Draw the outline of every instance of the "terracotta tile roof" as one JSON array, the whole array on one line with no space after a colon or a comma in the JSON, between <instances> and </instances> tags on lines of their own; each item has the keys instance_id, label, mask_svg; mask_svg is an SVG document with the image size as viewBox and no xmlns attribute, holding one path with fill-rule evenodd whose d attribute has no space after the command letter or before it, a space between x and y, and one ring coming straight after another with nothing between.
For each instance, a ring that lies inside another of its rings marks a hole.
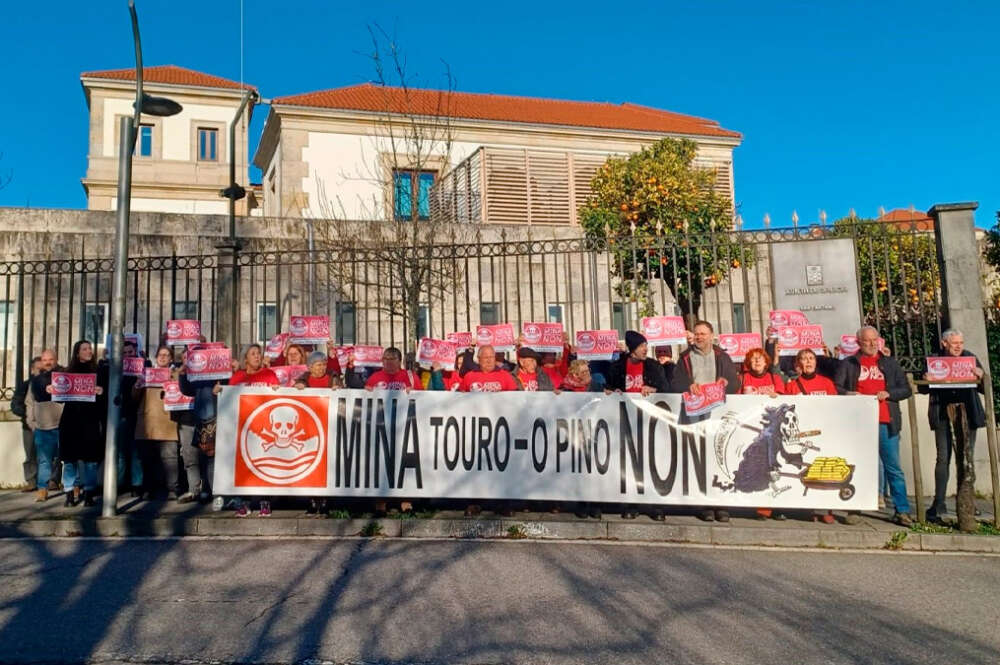
<instances>
[{"instance_id":1,"label":"terracotta tile roof","mask_svg":"<svg viewBox=\"0 0 1000 665\"><path fill-rule=\"evenodd\" d=\"M914 228L919 231L928 231L933 230L934 226L933 219L923 212L915 210L903 209L901 208L892 210L878 217L876 221L895 224L900 227L910 228L911 221L915 225Z\"/></svg>"},{"instance_id":2,"label":"terracotta tile roof","mask_svg":"<svg viewBox=\"0 0 1000 665\"><path fill-rule=\"evenodd\" d=\"M241 87L239 82L173 65L144 67L143 72L144 82L215 88L222 88L239 90ZM135 68L86 72L81 74L81 78L100 78L129 81L135 80ZM244 83L243 89L256 89L254 86Z\"/></svg>"},{"instance_id":3,"label":"terracotta tile roof","mask_svg":"<svg viewBox=\"0 0 1000 665\"><path fill-rule=\"evenodd\" d=\"M404 89L367 83L358 85L274 98L273 105L302 106L374 112L389 112L481 120L532 123L724 137L740 139L740 133L724 129L715 121L628 103L619 104L560 100L488 94L455 92L421 89Z\"/></svg>"}]
</instances>

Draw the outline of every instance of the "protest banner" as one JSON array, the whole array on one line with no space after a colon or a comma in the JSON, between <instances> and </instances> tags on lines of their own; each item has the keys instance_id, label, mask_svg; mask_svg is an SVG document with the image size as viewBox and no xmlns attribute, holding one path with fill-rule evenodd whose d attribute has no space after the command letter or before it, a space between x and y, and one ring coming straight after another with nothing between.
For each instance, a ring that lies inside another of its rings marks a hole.
<instances>
[{"instance_id":1,"label":"protest banner","mask_svg":"<svg viewBox=\"0 0 1000 665\"><path fill-rule=\"evenodd\" d=\"M51 376L52 402L95 402L97 385L96 380L96 374L90 373L76 373L52 372Z\"/></svg>"},{"instance_id":2,"label":"protest banner","mask_svg":"<svg viewBox=\"0 0 1000 665\"><path fill-rule=\"evenodd\" d=\"M772 327L793 326L801 326L809 324L808 318L800 311L796 310L771 310L769 313L769 322Z\"/></svg>"},{"instance_id":3,"label":"protest banner","mask_svg":"<svg viewBox=\"0 0 1000 665\"><path fill-rule=\"evenodd\" d=\"M968 388L977 386L977 378L975 374L976 364L976 358L972 356L936 356L926 358L927 378L930 383L930 388Z\"/></svg>"},{"instance_id":4,"label":"protest banner","mask_svg":"<svg viewBox=\"0 0 1000 665\"><path fill-rule=\"evenodd\" d=\"M308 371L307 365L284 365L270 368L278 379L280 386L293 387L297 379Z\"/></svg>"},{"instance_id":5,"label":"protest banner","mask_svg":"<svg viewBox=\"0 0 1000 665\"><path fill-rule=\"evenodd\" d=\"M655 316L653 317L643 317L641 321L642 331L650 347L661 346L666 346L678 344L685 344L687 340L686 329L683 318L679 316Z\"/></svg>"},{"instance_id":6,"label":"protest banner","mask_svg":"<svg viewBox=\"0 0 1000 665\"><path fill-rule=\"evenodd\" d=\"M166 327L166 344L172 346L185 346L201 342L201 322L197 320L183 319L181 320L168 320Z\"/></svg>"},{"instance_id":7,"label":"protest banner","mask_svg":"<svg viewBox=\"0 0 1000 665\"><path fill-rule=\"evenodd\" d=\"M781 396L731 395L702 422L680 426L681 396L566 393L475 393L297 390L226 386L220 395L213 490L219 495L316 496L428 499L579 501L665 505L874 510L877 504L877 400L872 396Z\"/></svg>"},{"instance_id":8,"label":"protest banner","mask_svg":"<svg viewBox=\"0 0 1000 665\"><path fill-rule=\"evenodd\" d=\"M528 322L522 325L523 346L534 350L540 353L562 353L564 345L564 329L562 323Z\"/></svg>"},{"instance_id":9,"label":"protest banner","mask_svg":"<svg viewBox=\"0 0 1000 665\"><path fill-rule=\"evenodd\" d=\"M743 361L750 350L757 348L763 348L762 338L759 333L724 333L719 335L719 345L721 349L729 355L732 360L739 363Z\"/></svg>"},{"instance_id":10,"label":"protest banner","mask_svg":"<svg viewBox=\"0 0 1000 665\"><path fill-rule=\"evenodd\" d=\"M338 346L334 347L334 353L337 359L339 365L342 371L346 371L352 355L354 346L349 345L344 346Z\"/></svg>"},{"instance_id":11,"label":"protest banner","mask_svg":"<svg viewBox=\"0 0 1000 665\"><path fill-rule=\"evenodd\" d=\"M860 348L857 339L856 335L842 335L839 346L838 359L842 360L850 356L856 355ZM884 338L880 337L877 340L877 348L880 352L884 349L885 343Z\"/></svg>"},{"instance_id":12,"label":"protest banner","mask_svg":"<svg viewBox=\"0 0 1000 665\"><path fill-rule=\"evenodd\" d=\"M171 369L167 367L145 367L143 375L143 385L146 387L163 387L164 383L170 380L171 374Z\"/></svg>"},{"instance_id":13,"label":"protest banner","mask_svg":"<svg viewBox=\"0 0 1000 665\"><path fill-rule=\"evenodd\" d=\"M122 357L122 372L123 376L137 377L141 377L144 375L145 365L145 359L141 357L138 356L134 357Z\"/></svg>"},{"instance_id":14,"label":"protest banner","mask_svg":"<svg viewBox=\"0 0 1000 665\"><path fill-rule=\"evenodd\" d=\"M354 364L357 367L383 367L382 361L383 349L381 346L369 345L355 345L353 348Z\"/></svg>"},{"instance_id":15,"label":"protest banner","mask_svg":"<svg viewBox=\"0 0 1000 665\"><path fill-rule=\"evenodd\" d=\"M699 391L696 395L689 392L682 393L682 399L686 415L692 417L704 415L726 403L726 397L725 386L720 383L715 382L704 384L699 384Z\"/></svg>"},{"instance_id":16,"label":"protest banner","mask_svg":"<svg viewBox=\"0 0 1000 665\"><path fill-rule=\"evenodd\" d=\"M456 345L459 348L466 348L475 346L475 337L472 332L453 332L446 335L445 340Z\"/></svg>"},{"instance_id":17,"label":"protest banner","mask_svg":"<svg viewBox=\"0 0 1000 665\"><path fill-rule=\"evenodd\" d=\"M478 325L476 331L476 338L477 346L492 346L496 352L506 352L515 350L515 337L513 325L509 323L491 325Z\"/></svg>"},{"instance_id":18,"label":"protest banner","mask_svg":"<svg viewBox=\"0 0 1000 665\"><path fill-rule=\"evenodd\" d=\"M777 326L778 350L778 356L795 356L801 349L810 349L817 355L824 355L824 340L822 330L822 326L813 324L795 326Z\"/></svg>"},{"instance_id":19,"label":"protest banner","mask_svg":"<svg viewBox=\"0 0 1000 665\"><path fill-rule=\"evenodd\" d=\"M193 410L194 397L184 396L180 390L179 381L164 381L163 388L164 398L163 396L164 409L169 412L176 411Z\"/></svg>"},{"instance_id":20,"label":"protest banner","mask_svg":"<svg viewBox=\"0 0 1000 665\"><path fill-rule=\"evenodd\" d=\"M421 367L431 368L435 363L439 364L442 369L451 371L455 369L455 363L457 351L455 344L447 341L424 337L420 341L418 347L417 362Z\"/></svg>"},{"instance_id":21,"label":"protest banner","mask_svg":"<svg viewBox=\"0 0 1000 665\"><path fill-rule=\"evenodd\" d=\"M198 348L188 351L186 362L187 374L190 381L219 381L229 378L232 374L232 362L230 349L224 347L215 347L211 348Z\"/></svg>"},{"instance_id":22,"label":"protest banner","mask_svg":"<svg viewBox=\"0 0 1000 665\"><path fill-rule=\"evenodd\" d=\"M269 339L264 350L264 355L268 358L273 360L283 355L286 349L290 335L289 333L278 333Z\"/></svg>"},{"instance_id":23,"label":"protest banner","mask_svg":"<svg viewBox=\"0 0 1000 665\"><path fill-rule=\"evenodd\" d=\"M329 316L290 316L289 323L289 332L288 343L308 345L325 345L330 339Z\"/></svg>"},{"instance_id":24,"label":"protest banner","mask_svg":"<svg viewBox=\"0 0 1000 665\"><path fill-rule=\"evenodd\" d=\"M588 360L610 360L618 349L618 332L614 330L586 330L577 331L575 337L577 358Z\"/></svg>"}]
</instances>

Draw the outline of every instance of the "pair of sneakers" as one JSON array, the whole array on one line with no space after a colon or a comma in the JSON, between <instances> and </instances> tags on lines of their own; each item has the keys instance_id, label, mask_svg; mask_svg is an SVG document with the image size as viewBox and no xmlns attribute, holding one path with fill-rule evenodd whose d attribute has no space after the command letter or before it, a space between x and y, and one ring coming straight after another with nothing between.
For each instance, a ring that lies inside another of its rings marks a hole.
<instances>
[{"instance_id":1,"label":"pair of sneakers","mask_svg":"<svg viewBox=\"0 0 1000 665\"><path fill-rule=\"evenodd\" d=\"M237 507L235 513L236 517L245 517L250 516L252 512L249 506L249 503L245 501L241 501ZM269 500L261 500L259 508L259 517L269 517L271 514L271 508Z\"/></svg>"}]
</instances>

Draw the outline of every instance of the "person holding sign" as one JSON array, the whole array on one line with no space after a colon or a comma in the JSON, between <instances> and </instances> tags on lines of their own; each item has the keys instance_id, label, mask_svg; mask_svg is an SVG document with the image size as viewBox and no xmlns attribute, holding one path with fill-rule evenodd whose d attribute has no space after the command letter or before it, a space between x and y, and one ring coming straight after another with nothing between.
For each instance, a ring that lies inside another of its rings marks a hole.
<instances>
[{"instance_id":1,"label":"person holding sign","mask_svg":"<svg viewBox=\"0 0 1000 665\"><path fill-rule=\"evenodd\" d=\"M917 388L923 394L929 393L928 414L930 428L935 432L936 453L934 502L926 512L925 518L927 522L940 523L947 512L945 501L953 447L956 451L956 470L957 486L961 487L972 467L977 429L985 427L985 411L976 388L940 387L922 385ZM978 358L971 352L964 349L964 337L961 331L947 328L941 335L942 356L946 358L973 358L975 362L972 374L978 383L978 392L984 392L982 380L984 372ZM955 411L963 410L966 421L966 443L963 451L956 449L950 411L959 417ZM935 377L925 373L924 379L933 382Z\"/></svg>"},{"instance_id":2,"label":"person holding sign","mask_svg":"<svg viewBox=\"0 0 1000 665\"><path fill-rule=\"evenodd\" d=\"M178 449L178 427L164 407L162 385L147 386L144 380L133 389L138 414L135 431L135 439L144 463L144 491L151 495L165 498L172 492L178 497L179 466ZM165 345L158 348L154 360L153 368L169 372L173 356L171 348Z\"/></svg>"},{"instance_id":3,"label":"person holding sign","mask_svg":"<svg viewBox=\"0 0 1000 665\"><path fill-rule=\"evenodd\" d=\"M908 527L912 525L904 475L899 461L899 439L902 421L899 402L910 397L912 392L902 369L896 360L879 352L878 347L879 331L872 326L863 326L857 333L859 352L840 362L834 382L839 394L851 394L874 395L878 400L879 416L878 441L880 462L888 478L890 491L895 508L894 521L902 526ZM850 523L859 522L859 516L850 513L846 521Z\"/></svg>"},{"instance_id":4,"label":"person holding sign","mask_svg":"<svg viewBox=\"0 0 1000 665\"><path fill-rule=\"evenodd\" d=\"M403 390L407 392L411 390L423 390L423 386L419 375L414 371L402 369L402 353L399 348L389 347L384 350L382 356L382 369L378 370L371 375L365 383L365 389L371 391L376 389L385 390Z\"/></svg>"},{"instance_id":5,"label":"person holding sign","mask_svg":"<svg viewBox=\"0 0 1000 665\"><path fill-rule=\"evenodd\" d=\"M664 393L669 391L670 384L662 366L655 360L648 357L648 344L646 338L638 332L630 330L625 332L625 344L628 352L622 356L610 366L605 391L608 395L613 391L631 393L640 393L644 396L658 392Z\"/></svg>"},{"instance_id":6,"label":"person holding sign","mask_svg":"<svg viewBox=\"0 0 1000 665\"><path fill-rule=\"evenodd\" d=\"M740 381L742 388L742 394L748 394L767 395L773 397L785 393L785 384L779 373L775 370L770 357L764 349L756 348L747 352L745 357L740 376Z\"/></svg>"},{"instance_id":7,"label":"person holding sign","mask_svg":"<svg viewBox=\"0 0 1000 665\"><path fill-rule=\"evenodd\" d=\"M243 355L243 369L235 371L229 379L229 385L243 385L253 387L270 387L275 390L279 388L281 384L274 372L263 364L264 358L262 346L255 343L246 348ZM245 517L251 514L250 500L238 500L236 511L236 517ZM269 498L260 498L259 503L259 516L268 518L271 514L271 507Z\"/></svg>"},{"instance_id":8,"label":"person holding sign","mask_svg":"<svg viewBox=\"0 0 1000 665\"><path fill-rule=\"evenodd\" d=\"M56 352L52 349L44 349L40 355L40 367L38 373L31 378L25 401L26 423L32 432L38 466L36 503L47 501L49 491L58 489L58 472L56 460L58 454L59 428L63 407L63 403L53 401L50 390L53 372L65 371L58 364Z\"/></svg>"},{"instance_id":9,"label":"person holding sign","mask_svg":"<svg viewBox=\"0 0 1000 665\"><path fill-rule=\"evenodd\" d=\"M520 390L512 375L498 366L495 349L490 345L485 345L478 348L477 357L479 368L468 371L463 376L459 388L460 392L494 392L515 391Z\"/></svg>"},{"instance_id":10,"label":"person holding sign","mask_svg":"<svg viewBox=\"0 0 1000 665\"><path fill-rule=\"evenodd\" d=\"M527 391L556 391L551 379L548 374L539 368L541 357L538 352L529 347L522 347L517 351L518 367L511 373L520 390Z\"/></svg>"},{"instance_id":11,"label":"person holding sign","mask_svg":"<svg viewBox=\"0 0 1000 665\"><path fill-rule=\"evenodd\" d=\"M97 374L96 401L73 401L65 403L59 423L59 449L64 468L63 481L67 505L76 505L83 495L84 506L93 506L97 484L97 467L104 457L107 404L104 394L108 383L107 365L97 366L93 345L89 340L79 340L74 344L67 372L75 374Z\"/></svg>"}]
</instances>

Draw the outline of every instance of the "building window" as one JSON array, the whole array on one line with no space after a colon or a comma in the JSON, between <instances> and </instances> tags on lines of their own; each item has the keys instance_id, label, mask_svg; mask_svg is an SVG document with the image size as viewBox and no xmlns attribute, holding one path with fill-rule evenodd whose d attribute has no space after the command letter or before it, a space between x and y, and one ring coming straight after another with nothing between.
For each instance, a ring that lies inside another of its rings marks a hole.
<instances>
[{"instance_id":1,"label":"building window","mask_svg":"<svg viewBox=\"0 0 1000 665\"><path fill-rule=\"evenodd\" d=\"M340 345L356 343L356 311L355 304L350 302L340 302L336 304L335 325L335 341Z\"/></svg>"},{"instance_id":2,"label":"building window","mask_svg":"<svg viewBox=\"0 0 1000 665\"><path fill-rule=\"evenodd\" d=\"M134 150L134 155L142 157L151 157L153 153L153 126L148 124L143 124L139 126L138 136Z\"/></svg>"},{"instance_id":3,"label":"building window","mask_svg":"<svg viewBox=\"0 0 1000 665\"><path fill-rule=\"evenodd\" d=\"M257 339L260 343L268 340L278 332L277 319L277 303L257 302Z\"/></svg>"},{"instance_id":4,"label":"building window","mask_svg":"<svg viewBox=\"0 0 1000 665\"><path fill-rule=\"evenodd\" d=\"M417 340L431 336L431 330L430 307L426 304L420 304L418 309L417 328Z\"/></svg>"},{"instance_id":5,"label":"building window","mask_svg":"<svg viewBox=\"0 0 1000 665\"><path fill-rule=\"evenodd\" d=\"M395 169L393 173L394 191L394 215L396 220L409 220L413 219L426 220L430 219L430 191L435 179L435 171L423 171L408 169Z\"/></svg>"},{"instance_id":6,"label":"building window","mask_svg":"<svg viewBox=\"0 0 1000 665\"><path fill-rule=\"evenodd\" d=\"M82 313L83 321L84 339L91 341L95 346L104 342L108 333L108 303L89 303L84 305Z\"/></svg>"},{"instance_id":7,"label":"building window","mask_svg":"<svg viewBox=\"0 0 1000 665\"><path fill-rule=\"evenodd\" d=\"M746 311L746 305L743 303L733 303L732 307L733 319L733 333L743 333L747 332Z\"/></svg>"},{"instance_id":8,"label":"building window","mask_svg":"<svg viewBox=\"0 0 1000 665\"><path fill-rule=\"evenodd\" d=\"M556 303L551 303L547 305L547 317L546 321L549 323L563 323L564 307L562 304Z\"/></svg>"},{"instance_id":9,"label":"building window","mask_svg":"<svg viewBox=\"0 0 1000 665\"><path fill-rule=\"evenodd\" d=\"M16 342L16 303L13 301L0 301L0 345L6 349L13 349Z\"/></svg>"},{"instance_id":10,"label":"building window","mask_svg":"<svg viewBox=\"0 0 1000 665\"><path fill-rule=\"evenodd\" d=\"M480 325L494 325L500 323L500 306L498 302L484 302L480 304Z\"/></svg>"},{"instance_id":11,"label":"building window","mask_svg":"<svg viewBox=\"0 0 1000 665\"><path fill-rule=\"evenodd\" d=\"M199 311L199 301L174 301L172 309L172 318L176 320L200 320Z\"/></svg>"},{"instance_id":12,"label":"building window","mask_svg":"<svg viewBox=\"0 0 1000 665\"><path fill-rule=\"evenodd\" d=\"M218 161L217 151L218 130L214 128L198 128L198 161Z\"/></svg>"}]
</instances>

